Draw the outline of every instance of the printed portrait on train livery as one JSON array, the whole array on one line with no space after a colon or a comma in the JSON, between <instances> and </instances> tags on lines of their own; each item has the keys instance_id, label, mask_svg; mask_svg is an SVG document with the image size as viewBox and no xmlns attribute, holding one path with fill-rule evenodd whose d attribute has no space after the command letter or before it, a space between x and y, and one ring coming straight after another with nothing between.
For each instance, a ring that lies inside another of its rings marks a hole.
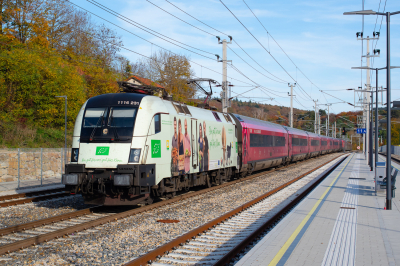
<instances>
[{"instance_id":1,"label":"printed portrait on train livery","mask_svg":"<svg viewBox=\"0 0 400 266\"><path fill-rule=\"evenodd\" d=\"M223 154L222 163L221 161L222 166L223 166L227 165L226 150L227 149L226 146L226 131L224 125L222 128L222 132L221 136L222 140L222 146Z\"/></svg>"},{"instance_id":2,"label":"printed portrait on train livery","mask_svg":"<svg viewBox=\"0 0 400 266\"><path fill-rule=\"evenodd\" d=\"M184 142L184 149L185 153L184 162L184 170L185 174L189 173L190 171L190 163L191 149L190 140L190 136L188 133L187 123L187 119L185 119L184 124L185 129Z\"/></svg>"},{"instance_id":3,"label":"printed portrait on train livery","mask_svg":"<svg viewBox=\"0 0 400 266\"><path fill-rule=\"evenodd\" d=\"M199 132L198 147L199 153L198 157L199 161L199 170L200 172L204 171L204 141L203 136L202 123L199 123Z\"/></svg>"},{"instance_id":4,"label":"printed portrait on train livery","mask_svg":"<svg viewBox=\"0 0 400 266\"><path fill-rule=\"evenodd\" d=\"M178 170L179 172L178 165L178 159L179 141L179 137L177 131L177 120L175 116L174 118L174 133L172 137L171 144L172 144L171 155L172 162L171 163L171 169L172 175L178 175Z\"/></svg>"},{"instance_id":5,"label":"printed portrait on train livery","mask_svg":"<svg viewBox=\"0 0 400 266\"><path fill-rule=\"evenodd\" d=\"M178 160L179 174L184 174L185 167L184 162L185 156L184 137L183 133L182 132L182 126L181 119L179 119L178 122L178 147L179 145L178 152Z\"/></svg>"},{"instance_id":6,"label":"printed portrait on train livery","mask_svg":"<svg viewBox=\"0 0 400 266\"><path fill-rule=\"evenodd\" d=\"M203 143L204 143L203 147L204 153L203 151L204 159L204 171L208 171L209 169L209 144L208 139L206 133L206 123L204 120L203 124L204 134Z\"/></svg>"}]
</instances>

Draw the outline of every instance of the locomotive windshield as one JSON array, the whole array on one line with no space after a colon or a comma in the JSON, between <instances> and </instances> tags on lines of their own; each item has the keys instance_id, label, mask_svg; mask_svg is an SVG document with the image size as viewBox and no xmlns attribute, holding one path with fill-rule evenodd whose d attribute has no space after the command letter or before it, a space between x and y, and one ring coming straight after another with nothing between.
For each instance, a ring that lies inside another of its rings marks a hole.
<instances>
[{"instance_id":1,"label":"locomotive windshield","mask_svg":"<svg viewBox=\"0 0 400 266\"><path fill-rule=\"evenodd\" d=\"M104 117L108 116L107 115L108 108L88 108L86 111L83 123L83 127L86 128L102 127L102 119L104 122Z\"/></svg>"},{"instance_id":2,"label":"locomotive windshield","mask_svg":"<svg viewBox=\"0 0 400 266\"><path fill-rule=\"evenodd\" d=\"M137 109L136 108L120 107L111 107L110 110L110 114L108 122L108 126L112 127L133 128L134 123Z\"/></svg>"},{"instance_id":3,"label":"locomotive windshield","mask_svg":"<svg viewBox=\"0 0 400 266\"><path fill-rule=\"evenodd\" d=\"M81 142L85 143L94 142L130 142L133 134L133 129L137 111L137 108L129 107L102 107L100 108L87 108L83 119L81 133Z\"/></svg>"}]
</instances>

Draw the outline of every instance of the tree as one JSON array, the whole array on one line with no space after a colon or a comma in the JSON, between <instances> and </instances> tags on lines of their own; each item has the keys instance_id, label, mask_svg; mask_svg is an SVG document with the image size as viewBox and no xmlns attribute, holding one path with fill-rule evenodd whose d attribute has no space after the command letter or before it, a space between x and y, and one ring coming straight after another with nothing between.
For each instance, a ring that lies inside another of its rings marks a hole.
<instances>
[{"instance_id":1,"label":"tree","mask_svg":"<svg viewBox=\"0 0 400 266\"><path fill-rule=\"evenodd\" d=\"M173 95L173 99L180 101L185 101L195 96L195 88L187 84L187 82L194 74L189 61L189 58L183 55L177 55L166 51L160 50L152 55L151 58L146 61L145 77L150 79L163 86L167 91L169 93Z\"/></svg>"},{"instance_id":2,"label":"tree","mask_svg":"<svg viewBox=\"0 0 400 266\"><path fill-rule=\"evenodd\" d=\"M258 108L254 109L252 113L254 118L262 120L267 120L267 114L263 111L265 110L261 108Z\"/></svg>"}]
</instances>

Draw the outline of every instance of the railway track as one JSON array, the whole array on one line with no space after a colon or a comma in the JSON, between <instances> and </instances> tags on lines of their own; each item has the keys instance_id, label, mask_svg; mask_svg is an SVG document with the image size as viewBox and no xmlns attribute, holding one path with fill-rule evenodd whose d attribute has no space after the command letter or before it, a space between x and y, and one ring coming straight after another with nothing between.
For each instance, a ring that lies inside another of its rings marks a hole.
<instances>
[{"instance_id":1,"label":"railway track","mask_svg":"<svg viewBox=\"0 0 400 266\"><path fill-rule=\"evenodd\" d=\"M7 207L11 206L24 204L26 203L37 202L51 199L63 197L70 195L70 193L65 192L63 188L59 188L57 189L53 189L41 191L25 193L16 194L10 195L0 196L0 207Z\"/></svg>"},{"instance_id":2,"label":"railway track","mask_svg":"<svg viewBox=\"0 0 400 266\"><path fill-rule=\"evenodd\" d=\"M400 163L400 156L398 155L393 155L392 153L391 158L391 159L398 163ZM379 152L380 155L385 156L385 160L386 158L386 153L383 153Z\"/></svg>"},{"instance_id":3,"label":"railway track","mask_svg":"<svg viewBox=\"0 0 400 266\"><path fill-rule=\"evenodd\" d=\"M134 215L164 206L175 203L182 200L197 196L211 191L216 190L255 178L278 170L281 171L286 167L281 168L260 172L248 177L222 184L222 185L209 188L194 192L190 192L170 199L126 211L115 213L98 213L101 207L97 207L86 209L36 221L5 228L0 230L0 235L4 235L0 239L0 256L9 253L55 239L61 238L68 235L75 234L86 229L90 233L90 228L122 219ZM321 167L320 166L308 172L312 172ZM336 156L333 160L337 158Z\"/></svg>"},{"instance_id":4,"label":"railway track","mask_svg":"<svg viewBox=\"0 0 400 266\"><path fill-rule=\"evenodd\" d=\"M260 236L266 230L272 227L303 198L339 165L348 157L346 155L316 177L310 178L306 183L313 179L307 188L298 193L294 199L290 200L288 204L279 211L275 213L272 217L268 216L270 201L264 200L270 197L279 197L280 192L297 181L322 167L322 165L302 175L225 214L153 250L148 253L125 264L126 265L144 265L151 264L152 266L179 265L224 265L228 264L243 250ZM298 184L296 189L300 189L306 184ZM336 159L336 158L324 164L325 165Z\"/></svg>"}]
</instances>

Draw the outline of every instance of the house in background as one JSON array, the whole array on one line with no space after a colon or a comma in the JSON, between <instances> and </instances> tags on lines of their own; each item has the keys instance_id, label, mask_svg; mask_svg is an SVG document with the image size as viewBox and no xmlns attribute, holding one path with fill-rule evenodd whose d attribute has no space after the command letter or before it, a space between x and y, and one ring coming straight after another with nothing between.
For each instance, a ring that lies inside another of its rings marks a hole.
<instances>
[{"instance_id":1,"label":"house in background","mask_svg":"<svg viewBox=\"0 0 400 266\"><path fill-rule=\"evenodd\" d=\"M138 76L132 75L125 81L119 81L118 83L122 92L131 92L144 94L157 96L166 99L172 100L172 96L168 95L168 94L163 86L154 82L149 79L143 78Z\"/></svg>"},{"instance_id":2,"label":"house in background","mask_svg":"<svg viewBox=\"0 0 400 266\"><path fill-rule=\"evenodd\" d=\"M146 86L155 87L163 89L165 89L164 87L154 82L149 79L144 78L133 75L126 80L127 83L129 83L140 86Z\"/></svg>"}]
</instances>

